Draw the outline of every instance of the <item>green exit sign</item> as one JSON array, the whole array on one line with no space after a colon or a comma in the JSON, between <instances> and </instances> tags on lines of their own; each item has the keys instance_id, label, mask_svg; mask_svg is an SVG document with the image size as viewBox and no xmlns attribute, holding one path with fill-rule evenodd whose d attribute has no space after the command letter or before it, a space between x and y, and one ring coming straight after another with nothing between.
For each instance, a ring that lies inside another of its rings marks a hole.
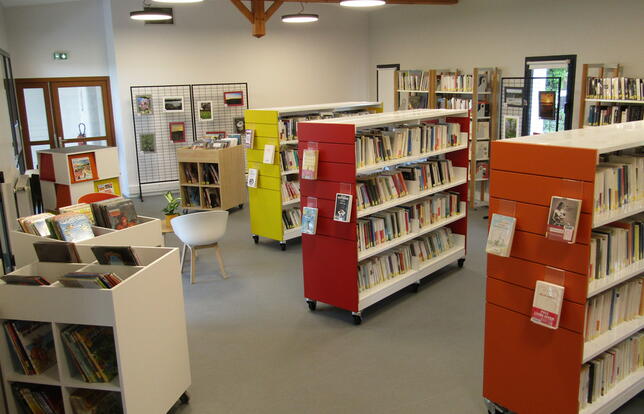
<instances>
[{"instance_id":1,"label":"green exit sign","mask_svg":"<svg viewBox=\"0 0 644 414\"><path fill-rule=\"evenodd\" d=\"M54 52L53 55L54 60L67 60L69 57L69 52L59 51L58 52Z\"/></svg>"}]
</instances>

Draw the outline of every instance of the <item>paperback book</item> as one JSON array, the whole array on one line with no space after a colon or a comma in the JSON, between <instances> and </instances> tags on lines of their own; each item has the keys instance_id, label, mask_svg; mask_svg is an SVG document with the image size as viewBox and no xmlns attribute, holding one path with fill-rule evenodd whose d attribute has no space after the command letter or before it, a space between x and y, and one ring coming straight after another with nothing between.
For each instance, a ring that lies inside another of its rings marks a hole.
<instances>
[{"instance_id":1,"label":"paperback book","mask_svg":"<svg viewBox=\"0 0 644 414\"><path fill-rule=\"evenodd\" d=\"M74 243L68 242L38 241L33 243L34 248L39 262L80 263L81 261L78 252Z\"/></svg>"},{"instance_id":2,"label":"paperback book","mask_svg":"<svg viewBox=\"0 0 644 414\"><path fill-rule=\"evenodd\" d=\"M516 218L494 213L492 216L486 247L486 253L504 257L509 257L511 251L516 225Z\"/></svg>"},{"instance_id":3,"label":"paperback book","mask_svg":"<svg viewBox=\"0 0 644 414\"><path fill-rule=\"evenodd\" d=\"M560 241L570 243L575 243L577 230L581 209L582 200L556 196L552 196L551 200L546 233L546 237L552 240Z\"/></svg>"},{"instance_id":4,"label":"paperback book","mask_svg":"<svg viewBox=\"0 0 644 414\"><path fill-rule=\"evenodd\" d=\"M302 234L308 234L312 235L316 234L317 223L318 213L318 209L314 207L303 206L302 223Z\"/></svg>"},{"instance_id":5,"label":"paperback book","mask_svg":"<svg viewBox=\"0 0 644 414\"><path fill-rule=\"evenodd\" d=\"M531 315L531 322L552 329L557 329L559 325L565 287L540 280L536 282Z\"/></svg>"},{"instance_id":6,"label":"paperback book","mask_svg":"<svg viewBox=\"0 0 644 414\"><path fill-rule=\"evenodd\" d=\"M335 198L334 217L334 221L345 222L349 222L351 218L351 212L352 206L353 196L350 194L337 193Z\"/></svg>"}]
</instances>

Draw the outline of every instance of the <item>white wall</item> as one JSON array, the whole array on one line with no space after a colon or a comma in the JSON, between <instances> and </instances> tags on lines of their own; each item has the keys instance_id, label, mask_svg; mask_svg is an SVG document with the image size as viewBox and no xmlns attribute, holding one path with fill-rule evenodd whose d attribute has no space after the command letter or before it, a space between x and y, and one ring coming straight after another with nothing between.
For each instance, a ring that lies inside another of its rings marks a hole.
<instances>
[{"instance_id":1,"label":"white wall","mask_svg":"<svg viewBox=\"0 0 644 414\"><path fill-rule=\"evenodd\" d=\"M4 82L0 82L0 147L5 150L0 152L0 170L4 172L5 178L5 182L11 183L17 175L18 171L15 167L12 137L11 131L12 127L10 123L8 105ZM5 20L5 9L0 5L0 48L8 52L10 51L8 41ZM2 412L1 399L0 400L0 413ZM2 73L0 68L0 74Z\"/></svg>"},{"instance_id":2,"label":"white wall","mask_svg":"<svg viewBox=\"0 0 644 414\"><path fill-rule=\"evenodd\" d=\"M370 93L375 98L375 68L377 64L400 63L402 69L435 69L458 68L469 72L473 66L485 67L496 66L502 68L502 76L523 76L525 56L577 54L577 86L573 125L578 125L576 120L582 63L623 63L626 75L644 76L644 56L642 42L644 38L644 0L621 0L615 3L601 0L460 0L459 4L450 6L391 6L371 13L369 21L370 75Z\"/></svg>"}]
</instances>

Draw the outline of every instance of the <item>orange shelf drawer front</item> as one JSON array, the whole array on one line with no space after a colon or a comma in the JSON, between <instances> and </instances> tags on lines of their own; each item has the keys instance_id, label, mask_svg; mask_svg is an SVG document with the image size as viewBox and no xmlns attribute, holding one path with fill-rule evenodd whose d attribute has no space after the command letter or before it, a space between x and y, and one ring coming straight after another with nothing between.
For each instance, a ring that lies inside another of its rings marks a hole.
<instances>
[{"instance_id":1,"label":"orange shelf drawer front","mask_svg":"<svg viewBox=\"0 0 644 414\"><path fill-rule=\"evenodd\" d=\"M516 230L511 251L511 256L538 263L579 274L588 274L590 255L590 246L581 244L569 244L548 239L544 236Z\"/></svg>"},{"instance_id":2,"label":"orange shelf drawer front","mask_svg":"<svg viewBox=\"0 0 644 414\"><path fill-rule=\"evenodd\" d=\"M579 373L583 349L583 336L565 329L551 330L532 323L527 316L487 302L486 307L484 374L483 396L488 399L520 414L542 414L546 413L569 414L578 414L578 405Z\"/></svg>"},{"instance_id":3,"label":"orange shelf drawer front","mask_svg":"<svg viewBox=\"0 0 644 414\"><path fill-rule=\"evenodd\" d=\"M571 180L594 181L594 173L598 158L597 150L518 143L514 143L510 141L493 141L491 149L491 168L493 169L528 174L562 178Z\"/></svg>"}]
</instances>

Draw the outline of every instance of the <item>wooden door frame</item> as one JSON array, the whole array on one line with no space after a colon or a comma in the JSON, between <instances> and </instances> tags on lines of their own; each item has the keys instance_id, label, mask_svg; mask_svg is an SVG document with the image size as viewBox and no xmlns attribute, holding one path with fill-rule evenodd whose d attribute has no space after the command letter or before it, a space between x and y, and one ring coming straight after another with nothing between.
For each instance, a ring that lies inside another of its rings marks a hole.
<instances>
[{"instance_id":1,"label":"wooden door frame","mask_svg":"<svg viewBox=\"0 0 644 414\"><path fill-rule=\"evenodd\" d=\"M28 80L20 82L16 79L16 92L18 103L18 110L21 121L22 129L22 136L25 160L28 169L33 168L34 164L32 156L31 146L48 144L55 149L55 134L53 120L51 100L51 95L48 82L44 81ZM24 89L44 89L43 95L45 102L45 106L49 139L39 141L31 142L31 138L29 132L29 123L26 110L26 106L24 96Z\"/></svg>"}]
</instances>

